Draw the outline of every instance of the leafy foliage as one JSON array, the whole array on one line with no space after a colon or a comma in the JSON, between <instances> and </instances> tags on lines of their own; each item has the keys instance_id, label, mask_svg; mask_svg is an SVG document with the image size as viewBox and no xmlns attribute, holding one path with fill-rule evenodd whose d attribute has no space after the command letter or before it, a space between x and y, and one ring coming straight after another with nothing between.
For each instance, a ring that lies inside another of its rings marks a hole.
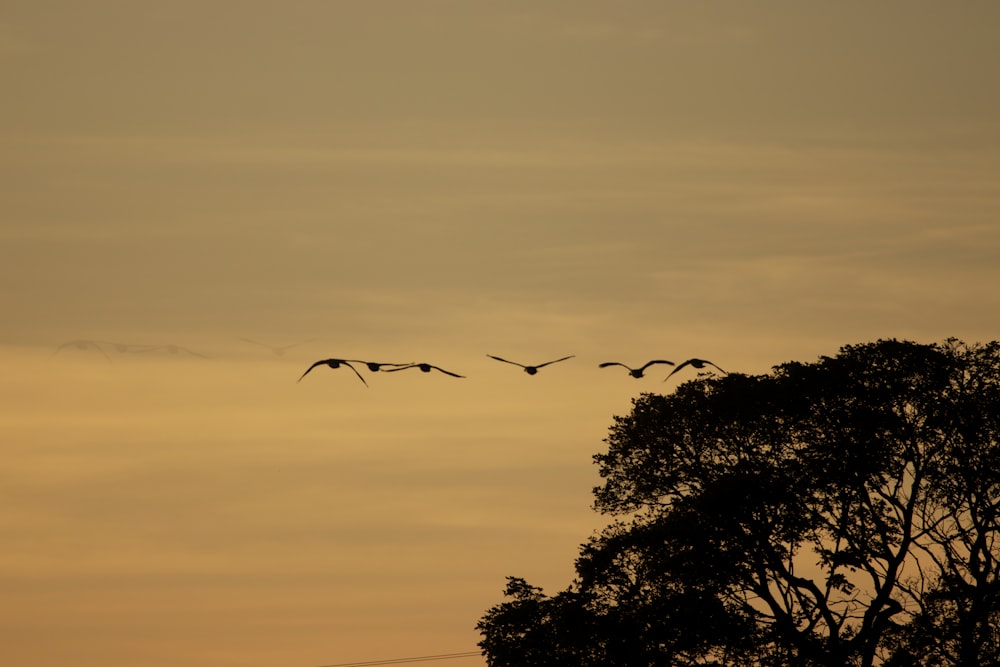
<instances>
[{"instance_id":1,"label":"leafy foliage","mask_svg":"<svg viewBox=\"0 0 1000 667\"><path fill-rule=\"evenodd\" d=\"M506 593L509 600L491 609L477 625L491 667L535 665L896 665L911 664L971 666L998 662L1000 634L1000 344L968 345L952 339L932 346L893 340L843 347L837 356L809 364L789 362L762 376L703 377L680 386L672 396L646 394L635 400L631 414L613 420L605 452L595 456L604 483L595 490L595 509L620 518L581 548L572 585L551 598L521 579L511 578Z\"/></svg>"}]
</instances>

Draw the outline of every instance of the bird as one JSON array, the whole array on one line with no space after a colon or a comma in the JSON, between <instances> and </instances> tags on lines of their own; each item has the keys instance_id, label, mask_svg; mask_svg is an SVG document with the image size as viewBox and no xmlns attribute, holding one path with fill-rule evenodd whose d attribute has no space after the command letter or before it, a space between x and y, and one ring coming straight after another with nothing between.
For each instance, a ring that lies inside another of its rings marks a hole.
<instances>
[{"instance_id":1,"label":"bird","mask_svg":"<svg viewBox=\"0 0 1000 667\"><path fill-rule=\"evenodd\" d=\"M487 356L498 361L518 366L519 366L525 370L523 371L529 375L535 375L539 369L545 366L572 358L576 355L570 355L562 358L536 365L524 365L517 362L507 360L493 355L487 354Z\"/></svg>"},{"instance_id":2,"label":"bird","mask_svg":"<svg viewBox=\"0 0 1000 667\"><path fill-rule=\"evenodd\" d=\"M307 368L297 381L299 382L312 370L318 366L326 365L333 369L336 369L343 365L351 369L363 383L367 387L368 385L362 375L350 364L348 360L331 358L317 361Z\"/></svg>"},{"instance_id":3,"label":"bird","mask_svg":"<svg viewBox=\"0 0 1000 667\"><path fill-rule=\"evenodd\" d=\"M96 350L102 354L106 359L107 361L111 362L111 358L98 342L90 340L73 340L62 344L52 353L52 357L67 347L73 347L79 350Z\"/></svg>"},{"instance_id":4,"label":"bird","mask_svg":"<svg viewBox=\"0 0 1000 667\"><path fill-rule=\"evenodd\" d=\"M431 371L432 369L457 378L464 378L465 376L457 374L427 363L414 363L412 364L408 364L388 369L384 372L392 372L399 371L411 368L419 368L422 372L427 373Z\"/></svg>"},{"instance_id":5,"label":"bird","mask_svg":"<svg viewBox=\"0 0 1000 667\"><path fill-rule=\"evenodd\" d=\"M268 348L275 356L284 356L287 350L293 347L306 343L311 342L316 339L311 339L288 345L280 346L276 346L260 342L243 337L238 337L239 339L249 343Z\"/></svg>"},{"instance_id":6,"label":"bird","mask_svg":"<svg viewBox=\"0 0 1000 667\"><path fill-rule=\"evenodd\" d=\"M686 366L691 366L696 369L701 369L708 365L712 366L724 374L728 373L712 362L707 360L695 358L691 358L677 365L672 371L664 380L664 382L677 372Z\"/></svg>"},{"instance_id":7,"label":"bird","mask_svg":"<svg viewBox=\"0 0 1000 667\"><path fill-rule=\"evenodd\" d=\"M633 378L642 378L646 369L650 366L656 364L665 364L674 365L674 362L666 360L651 360L644 365L638 368L632 368L620 362L605 362L598 365L602 368L618 365L627 369Z\"/></svg>"},{"instance_id":8,"label":"bird","mask_svg":"<svg viewBox=\"0 0 1000 667\"><path fill-rule=\"evenodd\" d=\"M404 363L373 362L358 360L346 360L351 362L363 364L372 372L377 372L381 370L383 366L389 366L400 367L413 365L412 362ZM387 372L390 369L386 369Z\"/></svg>"}]
</instances>

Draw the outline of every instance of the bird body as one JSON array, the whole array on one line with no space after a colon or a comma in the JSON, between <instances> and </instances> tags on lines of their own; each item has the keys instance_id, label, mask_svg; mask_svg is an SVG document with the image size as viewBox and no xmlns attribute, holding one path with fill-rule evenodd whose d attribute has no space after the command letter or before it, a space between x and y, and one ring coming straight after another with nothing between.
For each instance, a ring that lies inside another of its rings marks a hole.
<instances>
[{"instance_id":1,"label":"bird body","mask_svg":"<svg viewBox=\"0 0 1000 667\"><path fill-rule=\"evenodd\" d=\"M666 360L652 360L638 368L632 368L620 362L606 362L599 364L599 367L603 368L611 366L621 366L627 369L633 378L642 378L646 369L651 366L657 364L663 364L674 365L673 362Z\"/></svg>"},{"instance_id":2,"label":"bird body","mask_svg":"<svg viewBox=\"0 0 1000 667\"><path fill-rule=\"evenodd\" d=\"M367 388L367 383L363 377L347 360L341 359L325 359L314 362L300 377L296 382L300 382L310 371L319 366L326 365L333 369L337 369L341 366L345 366L351 369Z\"/></svg>"},{"instance_id":3,"label":"bird body","mask_svg":"<svg viewBox=\"0 0 1000 667\"><path fill-rule=\"evenodd\" d=\"M432 369L453 377L460 378L464 378L464 376L448 371L436 366L426 363L412 363L388 369L384 372L394 372L404 370L411 368L418 368L425 373L429 373Z\"/></svg>"},{"instance_id":4,"label":"bird body","mask_svg":"<svg viewBox=\"0 0 1000 667\"><path fill-rule=\"evenodd\" d=\"M499 361L521 367L529 375L535 375L538 371L541 368L548 365L566 360L574 357L576 355L571 355L536 365L530 366L507 360L493 355L487 354L486 356Z\"/></svg>"},{"instance_id":5,"label":"bird body","mask_svg":"<svg viewBox=\"0 0 1000 667\"><path fill-rule=\"evenodd\" d=\"M701 369L708 365L715 368L724 374L728 374L728 373L710 361L704 359L692 358L678 364L664 380L664 382L677 372L686 366L690 366L696 369Z\"/></svg>"}]
</instances>

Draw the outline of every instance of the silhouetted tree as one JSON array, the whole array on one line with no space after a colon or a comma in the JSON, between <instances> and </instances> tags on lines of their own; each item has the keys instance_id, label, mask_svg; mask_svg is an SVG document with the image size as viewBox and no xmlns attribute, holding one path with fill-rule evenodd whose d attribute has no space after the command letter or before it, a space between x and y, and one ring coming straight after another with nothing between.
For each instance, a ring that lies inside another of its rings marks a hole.
<instances>
[{"instance_id":1,"label":"silhouetted tree","mask_svg":"<svg viewBox=\"0 0 1000 667\"><path fill-rule=\"evenodd\" d=\"M887 639L892 649L891 656L885 663L885 667L939 667L961 665L1000 665L1000 598L995 583L985 586L970 586L963 581L946 577L924 593L920 604L921 609L908 624L895 627Z\"/></svg>"},{"instance_id":2,"label":"silhouetted tree","mask_svg":"<svg viewBox=\"0 0 1000 667\"><path fill-rule=\"evenodd\" d=\"M595 456L605 483L595 489L597 510L619 518L582 547L571 587L551 597L521 579L510 578L504 602L490 609L477 625L491 667L546 665L719 665L861 667L876 665L986 665L1000 661L1000 343L969 345L952 339L934 346L890 340L842 348L839 355L810 364L789 362L762 376L732 375L688 381L670 395L645 394L634 401L631 415L614 418L606 452Z\"/></svg>"}]
</instances>

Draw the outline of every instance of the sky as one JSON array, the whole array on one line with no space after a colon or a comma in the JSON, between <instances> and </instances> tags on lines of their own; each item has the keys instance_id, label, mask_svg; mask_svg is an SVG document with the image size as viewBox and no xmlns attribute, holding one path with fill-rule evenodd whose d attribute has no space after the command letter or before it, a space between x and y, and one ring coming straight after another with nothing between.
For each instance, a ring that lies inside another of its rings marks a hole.
<instances>
[{"instance_id":1,"label":"sky","mask_svg":"<svg viewBox=\"0 0 1000 667\"><path fill-rule=\"evenodd\" d=\"M476 623L515 575L554 593L571 584L578 547L610 520L592 511L597 454L613 421L643 392L669 392L698 371L655 366L640 380L598 363L707 358L731 373L765 373L783 361L813 361L846 345L893 337L920 342L997 340L1000 323L1000 5L990 1L784 2L384 0L174 0L5 0L0 12L0 359L0 592L0 663L23 666L301 667L477 651ZM464 378L410 369L391 374L320 367L296 382L313 361L327 358L433 364ZM531 365L574 354L532 376L487 354ZM481 656L443 664L484 665Z\"/></svg>"}]
</instances>

